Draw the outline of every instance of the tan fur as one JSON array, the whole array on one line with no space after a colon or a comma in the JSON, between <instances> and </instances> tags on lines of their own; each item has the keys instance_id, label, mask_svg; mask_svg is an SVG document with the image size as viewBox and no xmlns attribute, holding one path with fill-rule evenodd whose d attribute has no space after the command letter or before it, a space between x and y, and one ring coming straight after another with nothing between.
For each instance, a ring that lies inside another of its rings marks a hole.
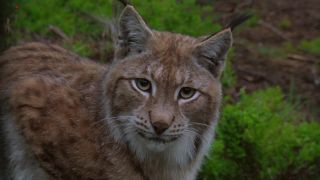
<instances>
[{"instance_id":1,"label":"tan fur","mask_svg":"<svg viewBox=\"0 0 320 180\"><path fill-rule=\"evenodd\" d=\"M128 153L126 147L116 143L107 136L107 132L96 123L99 119L100 103L97 101L99 92L98 84L106 68L105 66L97 64L74 55L56 46L37 43L30 43L10 49L1 57L1 89L8 92L8 100L11 114L15 117L15 122L26 139L28 144L32 147L34 154L48 172L58 179L105 179L109 178L118 179L122 179L129 176L135 176L136 172L134 165L130 165L130 153ZM109 147L111 142L114 147ZM122 157L118 160L114 157Z\"/></svg>"},{"instance_id":2,"label":"tan fur","mask_svg":"<svg viewBox=\"0 0 320 180\"><path fill-rule=\"evenodd\" d=\"M118 49L114 63L109 66L93 62L54 45L38 43L30 43L14 47L6 51L0 58L0 106L2 110L2 122L4 117L11 116L18 132L23 138L42 169L53 179L169 179L194 179L212 138L213 130L217 120L221 97L221 89L218 77L199 62L197 47L203 42L198 39L168 32L146 31L149 35L144 45L147 49L134 55L126 48ZM142 137L137 134L141 129L152 132L151 123L156 121L165 121L170 124L166 138L175 140L162 144L152 143ZM132 87L131 82L135 78L148 78L156 85L155 93L146 98ZM186 86L196 88L201 94L196 100L184 103L177 100L177 89ZM120 116L129 116L134 118L122 120ZM181 148L186 144L186 149ZM136 124L132 125L133 120Z\"/></svg>"}]
</instances>

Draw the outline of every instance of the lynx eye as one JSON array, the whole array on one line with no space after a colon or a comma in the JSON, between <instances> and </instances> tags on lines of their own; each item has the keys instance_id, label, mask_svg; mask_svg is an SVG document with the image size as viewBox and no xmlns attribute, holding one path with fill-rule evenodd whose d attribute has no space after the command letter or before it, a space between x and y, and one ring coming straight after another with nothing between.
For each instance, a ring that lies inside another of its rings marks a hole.
<instances>
[{"instance_id":1,"label":"lynx eye","mask_svg":"<svg viewBox=\"0 0 320 180\"><path fill-rule=\"evenodd\" d=\"M181 87L179 94L179 98L184 99L189 99L193 97L196 93L197 91L195 89L188 87L183 87L182 89Z\"/></svg>"},{"instance_id":2,"label":"lynx eye","mask_svg":"<svg viewBox=\"0 0 320 180\"><path fill-rule=\"evenodd\" d=\"M151 82L147 80L142 78L139 78L134 80L135 82L136 87L140 90L146 92L151 92L151 88L152 88Z\"/></svg>"}]
</instances>

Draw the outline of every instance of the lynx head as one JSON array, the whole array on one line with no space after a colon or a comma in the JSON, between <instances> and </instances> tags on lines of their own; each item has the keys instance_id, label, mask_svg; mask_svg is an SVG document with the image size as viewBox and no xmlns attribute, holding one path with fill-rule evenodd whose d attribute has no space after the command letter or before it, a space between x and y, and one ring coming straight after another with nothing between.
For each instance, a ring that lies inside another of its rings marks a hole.
<instances>
[{"instance_id":1,"label":"lynx head","mask_svg":"<svg viewBox=\"0 0 320 180\"><path fill-rule=\"evenodd\" d=\"M122 13L119 22L119 34L114 61L104 79L104 97L106 116L106 120L115 138L122 142L128 143L130 148L142 158L149 153L158 153L175 151L179 154L187 154L191 157L200 147L205 135L212 134L213 126L217 120L219 107L221 99L221 87L219 78L223 69L225 56L232 43L232 37L230 28L211 36L196 38L174 33L151 30L132 6L127 6Z\"/></svg>"}]
</instances>

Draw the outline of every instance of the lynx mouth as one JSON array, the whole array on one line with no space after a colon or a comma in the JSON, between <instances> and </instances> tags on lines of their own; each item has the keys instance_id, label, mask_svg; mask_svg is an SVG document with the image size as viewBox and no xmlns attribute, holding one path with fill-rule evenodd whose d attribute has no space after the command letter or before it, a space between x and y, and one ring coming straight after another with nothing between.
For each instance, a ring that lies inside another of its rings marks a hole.
<instances>
[{"instance_id":1,"label":"lynx mouth","mask_svg":"<svg viewBox=\"0 0 320 180\"><path fill-rule=\"evenodd\" d=\"M164 144L172 142L178 139L180 137L178 136L179 137L174 137L170 139L166 139L159 137L148 137L142 133L140 132L138 132L139 135L145 139L149 140L150 141L157 142L155 143L160 143Z\"/></svg>"}]
</instances>

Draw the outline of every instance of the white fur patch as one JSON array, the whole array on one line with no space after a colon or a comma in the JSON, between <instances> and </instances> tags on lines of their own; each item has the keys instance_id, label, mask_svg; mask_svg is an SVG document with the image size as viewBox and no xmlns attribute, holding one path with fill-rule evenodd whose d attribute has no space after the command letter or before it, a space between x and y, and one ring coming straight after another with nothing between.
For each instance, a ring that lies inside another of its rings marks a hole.
<instances>
[{"instance_id":1,"label":"white fur patch","mask_svg":"<svg viewBox=\"0 0 320 180\"><path fill-rule=\"evenodd\" d=\"M10 161L8 166L9 174L10 179L15 180L47 180L50 178L43 169L39 165L39 164L31 152L25 141L21 135L20 135L15 126L13 119L8 116L5 116L0 118L3 122L3 130L5 137L5 141L7 146L5 150L7 152L6 156L8 156Z\"/></svg>"},{"instance_id":2,"label":"white fur patch","mask_svg":"<svg viewBox=\"0 0 320 180\"><path fill-rule=\"evenodd\" d=\"M155 157L174 166L182 166L188 163L193 158L194 152L194 143L195 136L183 136L176 140L176 141L164 144L163 143L153 142L149 140L145 139L137 134L131 134L127 136L127 140L129 144L130 149L136 154L138 158L141 162L145 161L149 161Z\"/></svg>"},{"instance_id":3,"label":"white fur patch","mask_svg":"<svg viewBox=\"0 0 320 180\"><path fill-rule=\"evenodd\" d=\"M125 136L125 141L129 144L129 148L134 152L142 165L150 164L147 166L154 166L154 168L162 168L162 174L160 170L157 174L153 174L150 176L154 179L165 179L190 180L194 180L203 160L204 156L208 151L212 142L214 134L214 128L216 124L216 121L213 121L208 129L204 133L201 138L201 145L199 151L195 154L195 146L194 142L197 134L186 133L176 140L176 141L164 144L157 142L153 142L142 137L135 132L129 133Z\"/></svg>"}]
</instances>

